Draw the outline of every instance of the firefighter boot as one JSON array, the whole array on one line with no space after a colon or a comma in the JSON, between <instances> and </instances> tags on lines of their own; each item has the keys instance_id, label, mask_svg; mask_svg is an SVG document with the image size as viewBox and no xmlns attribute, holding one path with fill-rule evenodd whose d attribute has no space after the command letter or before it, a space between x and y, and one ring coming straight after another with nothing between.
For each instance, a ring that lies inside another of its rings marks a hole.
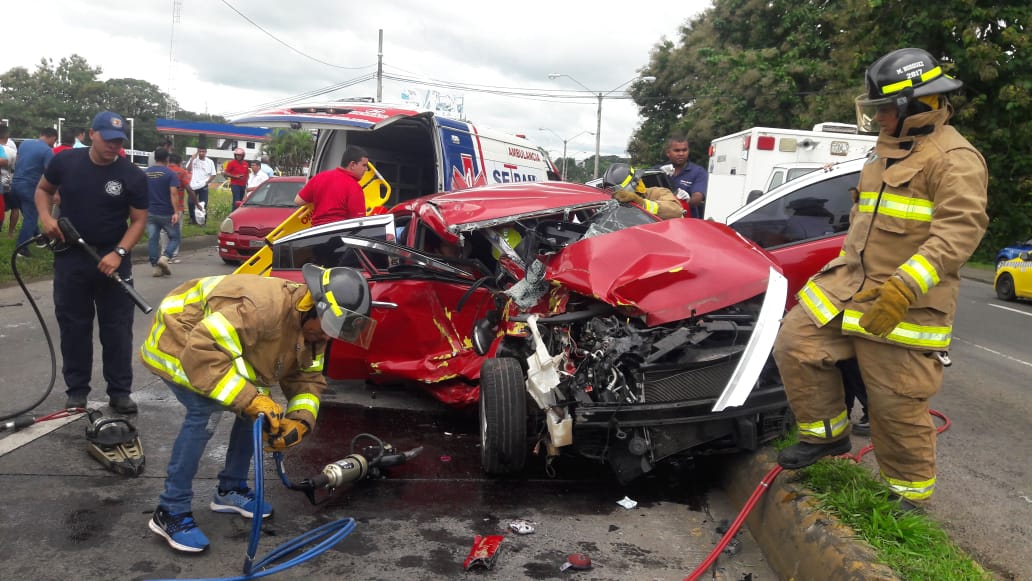
<instances>
[{"instance_id":1,"label":"firefighter boot","mask_svg":"<svg viewBox=\"0 0 1032 581\"><path fill-rule=\"evenodd\" d=\"M839 440L822 444L813 444L805 442L800 442L784 449L778 454L777 462L784 469L799 469L813 464L822 457L829 456L835 456L851 452L851 443L848 436Z\"/></svg>"}]
</instances>

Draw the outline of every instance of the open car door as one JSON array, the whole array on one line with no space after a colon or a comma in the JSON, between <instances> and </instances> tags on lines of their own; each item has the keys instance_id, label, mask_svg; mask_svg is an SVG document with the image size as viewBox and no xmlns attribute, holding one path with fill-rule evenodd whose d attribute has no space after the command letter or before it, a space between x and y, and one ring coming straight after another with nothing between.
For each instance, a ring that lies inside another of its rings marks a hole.
<instances>
[{"instance_id":1,"label":"open car door","mask_svg":"<svg viewBox=\"0 0 1032 581\"><path fill-rule=\"evenodd\" d=\"M283 239L274 246L274 275L297 280L304 263L311 262L324 267L345 266L358 269L367 277L374 306L370 315L378 323L371 343L367 351L337 340L332 343L327 363L327 375L333 379L366 379L382 383L405 381L418 383L443 403L459 406L475 403L480 393L474 382L479 376L482 359L472 348L471 335L474 323L495 306L492 293L484 284L476 284L481 275L452 265L446 261L387 240L387 224L357 224L360 219L310 229ZM389 215L374 218L393 218Z\"/></svg>"}]
</instances>

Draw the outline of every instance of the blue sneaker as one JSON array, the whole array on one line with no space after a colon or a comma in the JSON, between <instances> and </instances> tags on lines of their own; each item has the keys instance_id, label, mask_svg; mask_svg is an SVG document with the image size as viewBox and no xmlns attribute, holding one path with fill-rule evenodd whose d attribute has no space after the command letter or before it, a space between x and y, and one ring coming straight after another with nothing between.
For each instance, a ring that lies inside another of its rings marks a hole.
<instances>
[{"instance_id":1,"label":"blue sneaker","mask_svg":"<svg viewBox=\"0 0 1032 581\"><path fill-rule=\"evenodd\" d=\"M191 553L204 551L209 545L209 541L194 521L191 512L171 514L166 507L158 506L149 522L150 530L164 538L174 550Z\"/></svg>"},{"instance_id":2,"label":"blue sneaker","mask_svg":"<svg viewBox=\"0 0 1032 581\"><path fill-rule=\"evenodd\" d=\"M253 518L256 505L256 500L254 490L247 489L240 491L233 490L223 493L216 489L213 499L210 505L211 511L222 513L236 513L248 518ZM273 509L269 503L262 501L262 518L272 516Z\"/></svg>"}]
</instances>

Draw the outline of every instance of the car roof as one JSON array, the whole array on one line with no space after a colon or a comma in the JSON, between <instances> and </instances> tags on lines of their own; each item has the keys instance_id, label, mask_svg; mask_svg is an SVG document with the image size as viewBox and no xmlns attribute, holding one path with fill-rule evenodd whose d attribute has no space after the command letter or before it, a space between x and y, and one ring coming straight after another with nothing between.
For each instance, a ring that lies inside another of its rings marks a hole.
<instances>
[{"instance_id":1,"label":"car roof","mask_svg":"<svg viewBox=\"0 0 1032 581\"><path fill-rule=\"evenodd\" d=\"M272 176L266 181L273 182L304 182L307 180L306 176Z\"/></svg>"},{"instance_id":2,"label":"car roof","mask_svg":"<svg viewBox=\"0 0 1032 581\"><path fill-rule=\"evenodd\" d=\"M859 173L867 159L867 157L844 161L834 165L824 171L815 171L787 182L782 185L767 192L758 198L731 213L725 220L725 224L732 224L743 217L751 214L758 208L764 206L771 201L812 184L853 172Z\"/></svg>"},{"instance_id":3,"label":"car roof","mask_svg":"<svg viewBox=\"0 0 1032 581\"><path fill-rule=\"evenodd\" d=\"M596 205L608 202L612 198L605 191L580 184L556 181L544 181L487 185L454 192L437 194L416 199L402 204L405 209L421 215L435 214L445 227L515 218L524 215L551 213L568 208Z\"/></svg>"}]
</instances>

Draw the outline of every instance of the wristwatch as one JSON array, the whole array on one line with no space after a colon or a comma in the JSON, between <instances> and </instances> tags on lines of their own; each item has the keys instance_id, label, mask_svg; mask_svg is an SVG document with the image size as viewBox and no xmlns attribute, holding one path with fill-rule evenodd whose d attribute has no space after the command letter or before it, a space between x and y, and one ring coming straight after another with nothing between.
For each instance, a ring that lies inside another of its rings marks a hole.
<instances>
[{"instance_id":1,"label":"wristwatch","mask_svg":"<svg viewBox=\"0 0 1032 581\"><path fill-rule=\"evenodd\" d=\"M124 248L120 246L119 246L115 248L114 252L123 258L127 255L128 251Z\"/></svg>"}]
</instances>

